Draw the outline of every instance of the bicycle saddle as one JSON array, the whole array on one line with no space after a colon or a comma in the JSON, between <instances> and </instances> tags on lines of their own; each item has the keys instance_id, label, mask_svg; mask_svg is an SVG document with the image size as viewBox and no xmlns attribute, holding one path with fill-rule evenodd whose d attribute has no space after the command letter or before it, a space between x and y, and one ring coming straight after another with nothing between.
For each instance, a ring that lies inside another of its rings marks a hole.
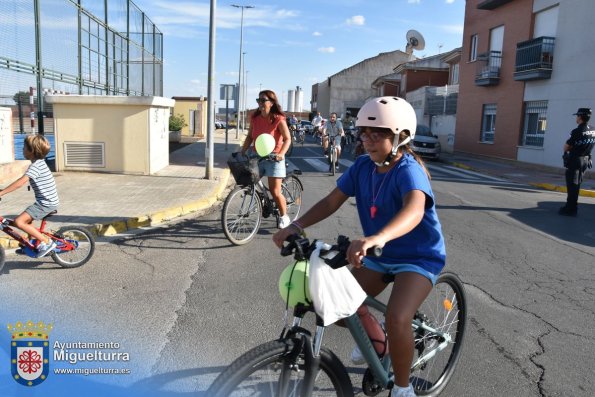
<instances>
[{"instance_id":1,"label":"bicycle saddle","mask_svg":"<svg viewBox=\"0 0 595 397\"><path fill-rule=\"evenodd\" d=\"M52 211L42 218L44 219L44 220L51 217L56 214L57 214L58 211L56 210L54 210Z\"/></svg>"}]
</instances>

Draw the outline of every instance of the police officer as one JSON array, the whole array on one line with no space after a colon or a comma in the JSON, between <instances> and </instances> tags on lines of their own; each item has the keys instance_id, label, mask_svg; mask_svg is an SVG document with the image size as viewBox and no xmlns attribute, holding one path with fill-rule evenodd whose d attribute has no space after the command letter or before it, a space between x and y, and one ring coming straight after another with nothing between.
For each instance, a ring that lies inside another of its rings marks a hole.
<instances>
[{"instance_id":1,"label":"police officer","mask_svg":"<svg viewBox=\"0 0 595 397\"><path fill-rule=\"evenodd\" d=\"M565 173L567 189L567 198L566 205L560 208L559 214L566 216L577 216L577 206L579 193L583 175L587 168L591 168L591 154L592 150L595 145L595 129L586 123L590 120L591 114L591 108L579 108L575 114L576 118L577 127L571 131L570 136L564 145L564 166L567 168Z\"/></svg>"}]
</instances>

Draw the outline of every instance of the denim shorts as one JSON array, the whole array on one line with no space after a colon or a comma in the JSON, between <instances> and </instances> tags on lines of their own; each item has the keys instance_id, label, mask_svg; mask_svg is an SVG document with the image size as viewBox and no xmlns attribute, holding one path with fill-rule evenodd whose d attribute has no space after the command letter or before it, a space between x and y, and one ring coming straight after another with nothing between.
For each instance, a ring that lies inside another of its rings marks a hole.
<instances>
[{"instance_id":1,"label":"denim shorts","mask_svg":"<svg viewBox=\"0 0 595 397\"><path fill-rule=\"evenodd\" d=\"M259 172L261 176L273 177L278 178L286 178L286 168L284 160L278 161L273 161L265 160L259 162Z\"/></svg>"},{"instance_id":2,"label":"denim shorts","mask_svg":"<svg viewBox=\"0 0 595 397\"><path fill-rule=\"evenodd\" d=\"M408 272L412 272L417 273L429 279L434 287L438 278L439 274L434 274L426 270L419 266L411 264L387 264L376 261L371 259L367 257L364 257L363 262L365 267L371 270L376 271L383 274L388 274L395 275L399 273Z\"/></svg>"},{"instance_id":3,"label":"denim shorts","mask_svg":"<svg viewBox=\"0 0 595 397\"><path fill-rule=\"evenodd\" d=\"M263 160L258 163L259 165L259 173L261 177L268 176L266 177L285 178L286 176L286 169L285 160L277 161L267 160ZM258 156L252 148L249 153L249 157L253 158Z\"/></svg>"},{"instance_id":4,"label":"denim shorts","mask_svg":"<svg viewBox=\"0 0 595 397\"><path fill-rule=\"evenodd\" d=\"M51 212L57 209L57 207L47 207L43 206L37 202L35 202L35 203L26 208L24 211L25 212L31 216L33 220L40 220Z\"/></svg>"}]
</instances>

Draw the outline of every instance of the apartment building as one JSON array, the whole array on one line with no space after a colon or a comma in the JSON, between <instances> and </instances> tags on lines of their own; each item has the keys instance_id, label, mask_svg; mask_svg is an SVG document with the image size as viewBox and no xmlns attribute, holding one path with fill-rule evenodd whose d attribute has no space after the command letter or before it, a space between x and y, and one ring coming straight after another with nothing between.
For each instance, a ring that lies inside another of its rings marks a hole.
<instances>
[{"instance_id":1,"label":"apartment building","mask_svg":"<svg viewBox=\"0 0 595 397\"><path fill-rule=\"evenodd\" d=\"M593 0L468 0L466 4L464 33L460 69L457 113L455 151L470 153L556 167L561 167L562 146L575 124L573 114L578 107L595 107L595 76L591 72L595 59L595 46L590 29L595 13Z\"/></svg>"}]
</instances>

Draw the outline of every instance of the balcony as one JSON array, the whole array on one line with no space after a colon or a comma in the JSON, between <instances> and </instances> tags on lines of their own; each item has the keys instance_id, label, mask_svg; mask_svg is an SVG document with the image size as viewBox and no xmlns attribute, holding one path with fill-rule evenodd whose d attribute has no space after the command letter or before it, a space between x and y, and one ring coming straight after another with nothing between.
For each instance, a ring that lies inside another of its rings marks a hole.
<instances>
[{"instance_id":1,"label":"balcony","mask_svg":"<svg viewBox=\"0 0 595 397\"><path fill-rule=\"evenodd\" d=\"M514 79L518 81L540 80L551 78L553 61L553 55L555 43L555 38L546 36L523 42L517 43L517 47L515 68Z\"/></svg>"},{"instance_id":2,"label":"balcony","mask_svg":"<svg viewBox=\"0 0 595 397\"><path fill-rule=\"evenodd\" d=\"M493 10L499 7L511 2L513 0L484 0L477 5L477 9L486 10Z\"/></svg>"},{"instance_id":3,"label":"balcony","mask_svg":"<svg viewBox=\"0 0 595 397\"><path fill-rule=\"evenodd\" d=\"M498 85L500 80L500 73L502 57L501 51L489 51L489 52L478 55L477 60L477 71L475 79L475 84L478 86L489 86Z\"/></svg>"}]
</instances>

